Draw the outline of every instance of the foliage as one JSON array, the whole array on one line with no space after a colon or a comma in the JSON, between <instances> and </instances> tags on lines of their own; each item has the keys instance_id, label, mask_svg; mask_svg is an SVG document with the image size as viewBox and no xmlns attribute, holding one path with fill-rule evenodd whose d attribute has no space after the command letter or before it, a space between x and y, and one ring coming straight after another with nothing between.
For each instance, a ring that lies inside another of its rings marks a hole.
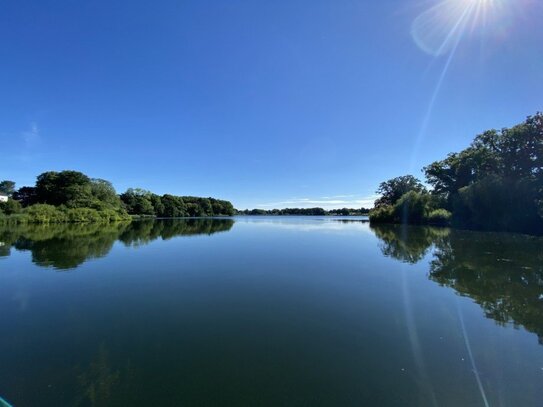
<instances>
[{"instance_id":1,"label":"foliage","mask_svg":"<svg viewBox=\"0 0 543 407\"><path fill-rule=\"evenodd\" d=\"M406 175L391 179L380 184L376 192L381 195L374 203L375 207L379 207L389 205L394 205L403 196L407 193L412 191L420 193L426 192L426 189L419 180L411 175Z\"/></svg>"},{"instance_id":2,"label":"foliage","mask_svg":"<svg viewBox=\"0 0 543 407\"><path fill-rule=\"evenodd\" d=\"M10 198L7 202L0 202L0 213L2 213L6 215L11 215L19 213L22 211L22 207L20 203L19 202L15 200Z\"/></svg>"},{"instance_id":3,"label":"foliage","mask_svg":"<svg viewBox=\"0 0 543 407\"><path fill-rule=\"evenodd\" d=\"M450 225L452 215L449 211L439 208L441 209L436 209L430 212L427 217L427 223L432 225L441 226L445 226Z\"/></svg>"},{"instance_id":4,"label":"foliage","mask_svg":"<svg viewBox=\"0 0 543 407\"><path fill-rule=\"evenodd\" d=\"M233 205L227 201L210 198L206 198L187 196L176 196L167 194L160 196L141 189L129 189L120 196L120 197L128 213L134 215L149 215L172 218L179 217L195 217L218 216L232 216L234 213Z\"/></svg>"},{"instance_id":5,"label":"foliage","mask_svg":"<svg viewBox=\"0 0 543 407\"><path fill-rule=\"evenodd\" d=\"M449 154L444 160L435 162L424 168L428 183L433 186L433 195L442 197L445 201L443 206L452 212L452 223L462 227L513 231L543 234L543 155L543 113L538 113L517 126L500 130L489 130L477 136L469 147L459 153Z\"/></svg>"},{"instance_id":6,"label":"foliage","mask_svg":"<svg viewBox=\"0 0 543 407\"><path fill-rule=\"evenodd\" d=\"M373 223L396 223L394 216L394 210L393 206L389 205L382 205L371 210L369 214L370 222Z\"/></svg>"},{"instance_id":7,"label":"foliage","mask_svg":"<svg viewBox=\"0 0 543 407\"><path fill-rule=\"evenodd\" d=\"M148 215L155 215L155 211L152 204L150 199L151 193L147 191L140 189L134 189L130 188L124 193L119 196L124 205L126 210L129 214Z\"/></svg>"},{"instance_id":8,"label":"foliage","mask_svg":"<svg viewBox=\"0 0 543 407\"><path fill-rule=\"evenodd\" d=\"M13 195L13 199L19 201L24 207L29 206L37 202L36 192L36 188L32 187L24 186L15 191Z\"/></svg>"},{"instance_id":9,"label":"foliage","mask_svg":"<svg viewBox=\"0 0 543 407\"><path fill-rule=\"evenodd\" d=\"M81 172L73 171L50 171L38 175L35 187L23 187L13 193L14 201L10 200L5 204L0 205L0 224L27 223L47 223L70 222L74 223L91 222L112 222L132 219L127 215L170 217L203 216L232 216L235 210L230 202L211 198L183 197L168 195L159 196L143 189L129 189L119 197L109 181L91 178Z\"/></svg>"},{"instance_id":10,"label":"foliage","mask_svg":"<svg viewBox=\"0 0 543 407\"><path fill-rule=\"evenodd\" d=\"M5 194L9 197L11 197L15 190L15 182L7 180L2 180L4 181L0 181L0 192Z\"/></svg>"},{"instance_id":11,"label":"foliage","mask_svg":"<svg viewBox=\"0 0 543 407\"><path fill-rule=\"evenodd\" d=\"M238 214L243 215L252 215L281 216L293 215L298 216L356 216L367 215L370 210L365 208L355 209L350 208L334 209L327 211L322 208L317 207L315 208L291 208L267 210L261 209L249 209L237 211Z\"/></svg>"},{"instance_id":12,"label":"foliage","mask_svg":"<svg viewBox=\"0 0 543 407\"><path fill-rule=\"evenodd\" d=\"M429 205L430 201L429 196L427 193L416 192L414 189L402 195L401 198L393 205L393 212L394 218L398 220L401 223L412 223L419 224L424 222L427 218L429 211Z\"/></svg>"},{"instance_id":13,"label":"foliage","mask_svg":"<svg viewBox=\"0 0 543 407\"><path fill-rule=\"evenodd\" d=\"M476 136L469 147L458 153L451 153L443 160L435 162L423 168L428 182L433 188L428 195L419 180L411 176L400 177L381 183L377 192L381 194L370 214L370 221L377 223L428 223L438 225L452 224L459 227L475 229L500 230L538 234L543 234L543 112L527 118L525 122L510 128L499 130L490 130Z\"/></svg>"},{"instance_id":14,"label":"foliage","mask_svg":"<svg viewBox=\"0 0 543 407\"><path fill-rule=\"evenodd\" d=\"M373 223L392 223L415 224L431 224L444 226L449 224L449 220L448 211L440 210L435 206L440 202L426 192L422 192L410 191L405 194L393 205L385 205L377 207L370 211L370 221Z\"/></svg>"}]
</instances>

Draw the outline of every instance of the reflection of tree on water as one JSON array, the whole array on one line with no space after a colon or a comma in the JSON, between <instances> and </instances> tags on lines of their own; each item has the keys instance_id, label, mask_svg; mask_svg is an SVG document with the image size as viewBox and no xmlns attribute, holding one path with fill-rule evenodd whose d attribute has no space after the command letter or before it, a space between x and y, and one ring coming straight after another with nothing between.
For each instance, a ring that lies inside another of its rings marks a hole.
<instances>
[{"instance_id":1,"label":"reflection of tree on water","mask_svg":"<svg viewBox=\"0 0 543 407\"><path fill-rule=\"evenodd\" d=\"M114 368L106 348L102 343L97 354L88 367L82 373L78 374L78 382L80 390L74 405L79 406L93 406L91 407L118 405L127 405L131 401L135 403L134 372L129 361L122 369Z\"/></svg>"},{"instance_id":2,"label":"reflection of tree on water","mask_svg":"<svg viewBox=\"0 0 543 407\"><path fill-rule=\"evenodd\" d=\"M131 223L129 228L120 233L119 240L127 245L135 246L139 245L143 245L159 238L166 240L178 236L200 235L204 234L209 235L220 232L228 231L232 228L234 221L229 219L197 218L195 219L179 219L149 220L144 220Z\"/></svg>"},{"instance_id":3,"label":"reflection of tree on water","mask_svg":"<svg viewBox=\"0 0 543 407\"><path fill-rule=\"evenodd\" d=\"M125 223L111 224L69 224L47 225L25 225L4 229L0 233L3 239L7 239L16 250L31 250L33 262L44 267L52 266L59 269L67 269L76 267L88 259L102 257L107 255L120 232L129 225Z\"/></svg>"},{"instance_id":4,"label":"reflection of tree on water","mask_svg":"<svg viewBox=\"0 0 543 407\"><path fill-rule=\"evenodd\" d=\"M430 269L430 278L439 284L453 288L462 295L468 296L481 306L487 316L500 324L512 323L523 326L528 330L537 334L543 345L543 239L510 234L471 234L455 231L446 245L439 246Z\"/></svg>"},{"instance_id":5,"label":"reflection of tree on water","mask_svg":"<svg viewBox=\"0 0 543 407\"><path fill-rule=\"evenodd\" d=\"M124 244L133 246L144 245L158 238L167 239L177 236L182 236L204 234L210 235L214 233L230 230L235 222L230 219L215 219L204 218L200 219L183 219L136 221L131 223L92 224L23 225L0 227L0 241L5 244L0 249L0 256L9 256L11 247L20 250L31 250L33 262L44 267L51 266L58 269L68 269L77 267L89 259L102 257L108 254L116 240L121 240Z\"/></svg>"},{"instance_id":6,"label":"reflection of tree on water","mask_svg":"<svg viewBox=\"0 0 543 407\"><path fill-rule=\"evenodd\" d=\"M405 225L370 225L371 229L379 239L383 242L380 247L384 255L407 263L414 264L421 260L428 252L431 246L446 239L449 234L449 229L443 228L425 227L421 227Z\"/></svg>"},{"instance_id":7,"label":"reflection of tree on water","mask_svg":"<svg viewBox=\"0 0 543 407\"><path fill-rule=\"evenodd\" d=\"M540 341L543 345L543 239L514 234L469 232L458 230L453 230L437 234L429 228L404 226L383 226L371 228L383 243L382 250L384 254L400 260L415 263L424 257L432 245L436 248L430 266L429 278L441 285L452 288L460 294L471 298L483 308L486 316L493 319L499 324L512 323L516 326L522 326L538 335Z\"/></svg>"}]
</instances>

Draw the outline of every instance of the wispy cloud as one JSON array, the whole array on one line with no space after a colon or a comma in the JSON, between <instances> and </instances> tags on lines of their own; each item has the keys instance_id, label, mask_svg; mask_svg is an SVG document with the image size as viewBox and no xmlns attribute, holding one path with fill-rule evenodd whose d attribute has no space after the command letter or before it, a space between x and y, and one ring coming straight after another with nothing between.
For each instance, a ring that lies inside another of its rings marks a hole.
<instances>
[{"instance_id":1,"label":"wispy cloud","mask_svg":"<svg viewBox=\"0 0 543 407\"><path fill-rule=\"evenodd\" d=\"M40 133L38 126L34 121L30 125L30 129L25 131L21 132L21 136L25 145L26 148L31 148L36 146L41 142L41 138Z\"/></svg>"},{"instance_id":2,"label":"wispy cloud","mask_svg":"<svg viewBox=\"0 0 543 407\"><path fill-rule=\"evenodd\" d=\"M368 207L372 207L377 195L366 196L354 195L336 195L336 196L313 198L292 198L281 201L258 204L257 208L267 209L274 208L279 209L289 207L309 208L312 207L321 207L325 209L334 209L346 207L353 208Z\"/></svg>"}]
</instances>

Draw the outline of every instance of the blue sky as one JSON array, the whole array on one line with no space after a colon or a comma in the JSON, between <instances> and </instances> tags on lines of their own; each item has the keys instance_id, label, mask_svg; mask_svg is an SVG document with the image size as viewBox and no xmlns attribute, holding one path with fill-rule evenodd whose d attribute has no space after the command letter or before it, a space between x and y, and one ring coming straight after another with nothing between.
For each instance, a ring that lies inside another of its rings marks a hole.
<instances>
[{"instance_id":1,"label":"blue sky","mask_svg":"<svg viewBox=\"0 0 543 407\"><path fill-rule=\"evenodd\" d=\"M368 206L380 181L409 172L422 178L421 167L467 146L474 135L484 130L514 125L543 107L543 6L534 0L469 0L249 1L42 1L8 0L0 3L0 136L2 148L0 179L12 179L20 186L33 184L37 174L49 170L77 169L93 177L109 179L120 193L129 187L141 187L154 192L217 197L231 200L237 208L298 206L351 207Z\"/></svg>"}]
</instances>

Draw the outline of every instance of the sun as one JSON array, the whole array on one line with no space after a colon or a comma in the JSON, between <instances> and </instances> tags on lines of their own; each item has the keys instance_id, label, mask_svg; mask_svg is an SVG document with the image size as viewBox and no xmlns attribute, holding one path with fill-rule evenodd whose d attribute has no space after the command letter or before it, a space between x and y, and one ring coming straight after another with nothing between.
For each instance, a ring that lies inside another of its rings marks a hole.
<instances>
[{"instance_id":1,"label":"sun","mask_svg":"<svg viewBox=\"0 0 543 407\"><path fill-rule=\"evenodd\" d=\"M509 0L442 0L418 16L414 21L412 27L412 36L419 47L426 52L436 56L449 53L463 36L478 29L483 28L495 21L498 14L503 12L504 3Z\"/></svg>"}]
</instances>

